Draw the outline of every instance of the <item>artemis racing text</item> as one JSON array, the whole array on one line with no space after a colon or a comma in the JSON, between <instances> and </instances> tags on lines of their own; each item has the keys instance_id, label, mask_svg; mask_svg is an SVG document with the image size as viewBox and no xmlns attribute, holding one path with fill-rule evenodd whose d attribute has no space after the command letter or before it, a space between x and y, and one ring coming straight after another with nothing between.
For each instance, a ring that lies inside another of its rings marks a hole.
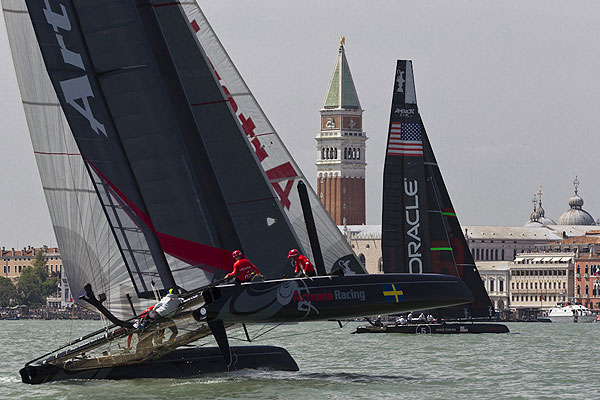
<instances>
[{"instance_id":1,"label":"artemis racing text","mask_svg":"<svg viewBox=\"0 0 600 400\"><path fill-rule=\"evenodd\" d=\"M88 76L85 74L78 77L61 81L59 83L66 101L70 105L87 120L96 134L102 134L107 135L104 125L97 121L93 114L88 98L95 98L92 90ZM56 33L56 37L61 53L64 62L80 69L85 72L85 68L80 54L66 48L64 37L59 33L59 28L64 31L71 31L71 23L65 9L64 5L59 4L62 12L58 13L52 10L48 0L44 0L45 7L43 10L46 20Z\"/></svg>"}]
</instances>

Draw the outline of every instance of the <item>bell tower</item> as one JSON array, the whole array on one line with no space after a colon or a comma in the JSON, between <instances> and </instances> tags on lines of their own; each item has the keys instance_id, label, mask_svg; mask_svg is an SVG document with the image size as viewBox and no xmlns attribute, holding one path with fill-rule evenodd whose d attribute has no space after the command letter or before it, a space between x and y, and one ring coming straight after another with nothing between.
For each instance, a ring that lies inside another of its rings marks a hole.
<instances>
[{"instance_id":1,"label":"bell tower","mask_svg":"<svg viewBox=\"0 0 600 400\"><path fill-rule=\"evenodd\" d=\"M342 36L335 66L321 112L321 131L316 135L317 147L317 193L332 218L337 225L354 225L365 224L365 206L366 134L362 129L362 110L349 68L344 49L345 40Z\"/></svg>"}]
</instances>

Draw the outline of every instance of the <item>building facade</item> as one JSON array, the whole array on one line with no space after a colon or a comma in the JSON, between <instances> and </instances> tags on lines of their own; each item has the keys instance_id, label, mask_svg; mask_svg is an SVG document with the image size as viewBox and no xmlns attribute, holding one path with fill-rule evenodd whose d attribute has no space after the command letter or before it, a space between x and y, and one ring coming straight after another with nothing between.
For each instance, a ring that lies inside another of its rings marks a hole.
<instances>
[{"instance_id":1,"label":"building facade","mask_svg":"<svg viewBox=\"0 0 600 400\"><path fill-rule=\"evenodd\" d=\"M510 272L510 266L511 262L507 261L477 262L477 267L485 288L496 311L506 315L510 312L510 296L509 292Z\"/></svg>"},{"instance_id":2,"label":"building facade","mask_svg":"<svg viewBox=\"0 0 600 400\"><path fill-rule=\"evenodd\" d=\"M46 260L46 269L50 275L60 275L62 268L62 262L59 250L58 248L47 248L49 247L36 248L29 246L21 250L9 249L2 247L0 254L0 259L2 263L2 266L0 270L2 272L2 276L14 280L22 275L21 274L24 267L31 266L36 256L40 251L44 251Z\"/></svg>"},{"instance_id":3,"label":"building facade","mask_svg":"<svg viewBox=\"0 0 600 400\"><path fill-rule=\"evenodd\" d=\"M363 111L361 107L345 54L343 37L342 38L333 74L331 78L323 106L320 111L321 117L321 128L316 137L317 145L317 193L321 201L337 225L348 224L366 224L365 195L366 145L367 136L362 127L362 117Z\"/></svg>"},{"instance_id":4,"label":"building facade","mask_svg":"<svg viewBox=\"0 0 600 400\"><path fill-rule=\"evenodd\" d=\"M553 307L559 302L566 301L573 298L575 253L571 252L535 252L519 254L510 267L510 307L516 311L517 319L530 315L530 311L546 311Z\"/></svg>"}]
</instances>

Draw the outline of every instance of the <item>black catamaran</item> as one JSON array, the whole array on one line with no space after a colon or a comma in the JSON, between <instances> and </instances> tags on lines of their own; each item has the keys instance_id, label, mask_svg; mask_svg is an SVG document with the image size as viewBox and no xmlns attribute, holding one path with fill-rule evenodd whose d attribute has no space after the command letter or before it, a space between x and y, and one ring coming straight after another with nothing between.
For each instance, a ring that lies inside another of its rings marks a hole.
<instances>
[{"instance_id":1,"label":"black catamaran","mask_svg":"<svg viewBox=\"0 0 600 400\"><path fill-rule=\"evenodd\" d=\"M246 368L297 370L297 365L285 349L270 346L230 347L226 331L238 323L315 320L454 305L472 301L472 295L460 279L446 275L368 275L312 190L245 84L196 3L146 0L1 0L27 121L46 197L69 284L81 304L97 308L112 324L31 361L20 371L24 383L77 378L181 377ZM241 249L268 279L264 283L222 284L222 277L232 268L231 250ZM170 317L139 325L140 314L172 288L183 302ZM295 272L284 256L294 247L316 260L320 277L281 279ZM183 347L212 335L219 348Z\"/></svg>"},{"instance_id":2,"label":"black catamaran","mask_svg":"<svg viewBox=\"0 0 600 400\"><path fill-rule=\"evenodd\" d=\"M476 267L451 202L418 109L411 61L397 60L384 172L382 236L383 271L392 274L402 273L419 274L428 273L460 276L474 296L475 301L464 305L430 310L431 314L439 319L462 319L472 321L476 319L490 319L495 317L494 309ZM478 322L454 324L416 324L360 327L356 332L457 333L509 332L505 325Z\"/></svg>"}]
</instances>

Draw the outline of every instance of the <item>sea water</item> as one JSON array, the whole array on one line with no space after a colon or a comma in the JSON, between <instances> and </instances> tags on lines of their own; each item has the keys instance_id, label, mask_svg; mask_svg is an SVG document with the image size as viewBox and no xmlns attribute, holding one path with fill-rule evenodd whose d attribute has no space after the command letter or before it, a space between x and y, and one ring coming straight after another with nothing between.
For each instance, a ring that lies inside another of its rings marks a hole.
<instances>
[{"instance_id":1,"label":"sea water","mask_svg":"<svg viewBox=\"0 0 600 400\"><path fill-rule=\"evenodd\" d=\"M303 323L276 327L272 325L250 325L249 329L257 344L282 346L288 350L300 367L300 372L283 372L247 370L223 374L214 374L192 379L144 379L113 381L89 380L56 382L40 385L22 384L18 371L26 362L77 337L101 327L100 321L55 321L18 320L0 322L0 399L167 399L339 399L362 398L449 399L589 399L600 398L597 386L600 378L596 343L600 332L600 324L509 323L510 334L414 335L392 334L351 334L358 324L350 322L341 330L335 322ZM231 345L245 345L243 331L230 331ZM204 341L199 344L213 345Z\"/></svg>"}]
</instances>

